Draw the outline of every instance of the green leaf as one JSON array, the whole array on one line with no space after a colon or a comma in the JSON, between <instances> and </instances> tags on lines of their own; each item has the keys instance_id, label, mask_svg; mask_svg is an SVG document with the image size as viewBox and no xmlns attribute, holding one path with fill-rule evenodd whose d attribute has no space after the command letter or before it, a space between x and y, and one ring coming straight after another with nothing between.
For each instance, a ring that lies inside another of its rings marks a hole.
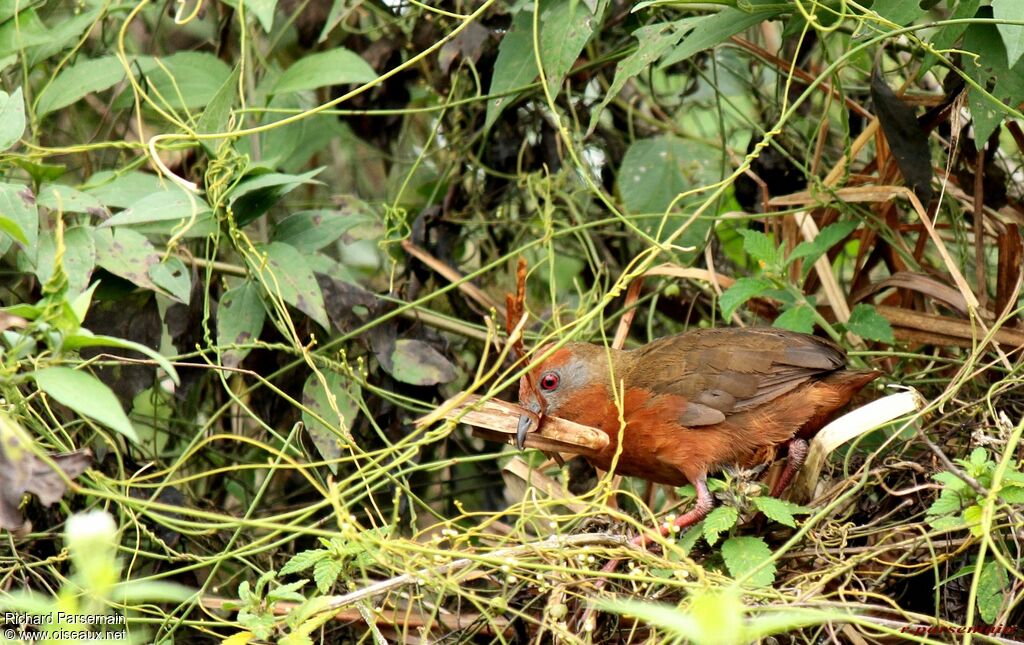
<instances>
[{"instance_id":1,"label":"green leaf","mask_svg":"<svg viewBox=\"0 0 1024 645\"><path fill-rule=\"evenodd\" d=\"M274 242L264 248L267 254L267 261L259 270L262 281L269 291L308 316L325 329L330 329L330 323L326 311L321 290L312 271L301 254L294 247L278 242Z\"/></svg>"},{"instance_id":2,"label":"green leaf","mask_svg":"<svg viewBox=\"0 0 1024 645\"><path fill-rule=\"evenodd\" d=\"M19 87L10 95L0 90L0 152L7 150L15 144L21 137L24 131L26 123L25 116L25 106L21 87Z\"/></svg>"},{"instance_id":3,"label":"green leaf","mask_svg":"<svg viewBox=\"0 0 1024 645\"><path fill-rule=\"evenodd\" d=\"M944 25L935 32L931 39L931 45L937 51L941 52L951 47L961 36L968 27L968 22ZM980 0L959 0L948 19L961 21L974 17L980 4ZM938 59L930 52L925 54L922 60L919 75L924 75Z\"/></svg>"},{"instance_id":4,"label":"green leaf","mask_svg":"<svg viewBox=\"0 0 1024 645\"><path fill-rule=\"evenodd\" d=\"M893 331L889 321L878 313L873 306L862 303L853 308L846 326L849 331L865 339L883 342L889 344L895 344Z\"/></svg>"},{"instance_id":5,"label":"green leaf","mask_svg":"<svg viewBox=\"0 0 1024 645\"><path fill-rule=\"evenodd\" d=\"M781 250L774 241L773 237L759 231L751 229L741 229L737 232L743 237L744 243L744 250L764 267L775 267L781 263Z\"/></svg>"},{"instance_id":6,"label":"green leaf","mask_svg":"<svg viewBox=\"0 0 1024 645\"><path fill-rule=\"evenodd\" d=\"M744 277L739 279L727 290L723 293L719 300L719 304L723 317L727 319L742 305L749 300L773 289L774 285L771 281L765 278Z\"/></svg>"},{"instance_id":7,"label":"green leaf","mask_svg":"<svg viewBox=\"0 0 1024 645\"><path fill-rule=\"evenodd\" d=\"M206 134L227 132L230 125L231 112L238 98L239 92L238 81L241 70L240 65L236 65L204 110L197 121L195 130L199 134ZM224 138L217 138L213 139L202 139L200 142L211 157L215 157Z\"/></svg>"},{"instance_id":8,"label":"green leaf","mask_svg":"<svg viewBox=\"0 0 1024 645\"><path fill-rule=\"evenodd\" d=\"M983 88L990 88L989 93L1004 104L1011 106L1019 105L1024 99L1024 62L1019 60L1012 67L1007 64L1008 56L997 25L982 23L972 23L964 34L963 49L977 54L977 58L965 58L963 63L966 74ZM974 87L968 87L968 103L974 120L975 140L985 142L1008 113L1005 108L997 104ZM978 11L977 18L991 18L991 7L981 7Z\"/></svg>"},{"instance_id":9,"label":"green leaf","mask_svg":"<svg viewBox=\"0 0 1024 645\"><path fill-rule=\"evenodd\" d=\"M741 537L732 537L723 542L721 549L722 555L728 569L733 577L738 579L760 567L748 580L752 584L756 586L768 586L774 582L776 568L774 563L761 567L771 556L771 551L765 542L759 537L743 536Z\"/></svg>"},{"instance_id":10,"label":"green leaf","mask_svg":"<svg viewBox=\"0 0 1024 645\"><path fill-rule=\"evenodd\" d=\"M983 567L978 581L977 598L977 604L980 615L985 622L991 625L995 622L999 615L1009 584L1007 573L999 562L993 559L987 562Z\"/></svg>"},{"instance_id":11,"label":"green leaf","mask_svg":"<svg viewBox=\"0 0 1024 645\"><path fill-rule=\"evenodd\" d=\"M963 508L964 501L960 494L954 490L946 488L942 490L940 495L928 508L926 514L929 516L942 516L954 513L959 514Z\"/></svg>"},{"instance_id":12,"label":"green leaf","mask_svg":"<svg viewBox=\"0 0 1024 645\"><path fill-rule=\"evenodd\" d=\"M78 413L104 424L123 435L134 443L138 443L138 438L119 402L111 389L89 373L64 367L51 367L36 371L30 374L41 390L57 401Z\"/></svg>"},{"instance_id":13,"label":"green leaf","mask_svg":"<svg viewBox=\"0 0 1024 645\"><path fill-rule=\"evenodd\" d=\"M125 78L125 70L120 60L114 55L93 59L79 58L78 62L62 70L40 93L36 102L35 111L38 118L72 104L88 95L108 89Z\"/></svg>"},{"instance_id":14,"label":"green leaf","mask_svg":"<svg viewBox=\"0 0 1024 645\"><path fill-rule=\"evenodd\" d=\"M614 78L601 103L592 111L589 129L593 130L602 112L618 95L628 80L635 77L651 67L656 61L669 51L699 23L701 17L689 17L670 22L661 22L639 28L631 34L638 40L637 49L617 64Z\"/></svg>"},{"instance_id":15,"label":"green leaf","mask_svg":"<svg viewBox=\"0 0 1024 645\"><path fill-rule=\"evenodd\" d=\"M335 372L324 372L323 376L326 383L326 388L316 374L310 374L303 388L302 401L304 408L302 412L302 420L320 455L327 461L334 461L340 457L344 441L350 440L352 425L359 412L358 401L361 397L359 384L346 376ZM331 471L336 473L337 463L330 463Z\"/></svg>"},{"instance_id":16,"label":"green leaf","mask_svg":"<svg viewBox=\"0 0 1024 645\"><path fill-rule=\"evenodd\" d=\"M274 16L277 0L242 0L245 10L255 15L265 33L270 34L273 26Z\"/></svg>"},{"instance_id":17,"label":"green leaf","mask_svg":"<svg viewBox=\"0 0 1024 645\"><path fill-rule=\"evenodd\" d=\"M529 84L539 75L534 51L532 27L533 17L531 11L521 10L513 18L512 25L502 38L499 45L488 94L493 95L509 94L490 99L487 105L484 129L489 130L501 113L516 98L511 92Z\"/></svg>"},{"instance_id":18,"label":"green leaf","mask_svg":"<svg viewBox=\"0 0 1024 645\"><path fill-rule=\"evenodd\" d=\"M37 250L39 219L35 198L30 188L24 185L0 183L0 228L22 245L28 257L34 260Z\"/></svg>"},{"instance_id":19,"label":"green leaf","mask_svg":"<svg viewBox=\"0 0 1024 645\"><path fill-rule=\"evenodd\" d=\"M584 47L593 34L595 23L600 16L594 16L584 2L565 2L545 3L539 23L540 27L539 41L542 65L547 79L548 89L553 96L557 94L564 78L580 55Z\"/></svg>"},{"instance_id":20,"label":"green leaf","mask_svg":"<svg viewBox=\"0 0 1024 645\"><path fill-rule=\"evenodd\" d=\"M278 94L308 90L326 86L356 83L363 84L375 80L378 76L371 66L359 55L343 47L339 47L327 51L304 56L287 69L279 78L269 94Z\"/></svg>"},{"instance_id":21,"label":"green leaf","mask_svg":"<svg viewBox=\"0 0 1024 645\"><path fill-rule=\"evenodd\" d=\"M703 522L703 529L705 538L709 544L713 546L718 540L720 534L729 530L735 525L738 519L738 512L736 508L729 506L719 506L711 511L706 517Z\"/></svg>"},{"instance_id":22,"label":"green leaf","mask_svg":"<svg viewBox=\"0 0 1024 645\"><path fill-rule=\"evenodd\" d=\"M899 26L904 26L909 24L924 14L924 10L920 6L920 0L878 0L870 7L878 14Z\"/></svg>"},{"instance_id":23,"label":"green leaf","mask_svg":"<svg viewBox=\"0 0 1024 645\"><path fill-rule=\"evenodd\" d=\"M809 334L813 333L815 321L815 313L809 305L801 304L797 306L788 308L780 315L776 319L773 323L773 327Z\"/></svg>"},{"instance_id":24,"label":"green leaf","mask_svg":"<svg viewBox=\"0 0 1024 645\"><path fill-rule=\"evenodd\" d=\"M305 550L296 554L286 562L279 572L281 576L303 571L313 566L319 561L330 557L330 551L326 549L317 549L313 550Z\"/></svg>"},{"instance_id":25,"label":"green leaf","mask_svg":"<svg viewBox=\"0 0 1024 645\"><path fill-rule=\"evenodd\" d=\"M171 255L162 262L149 267L149 275L153 282L174 299L183 304L187 305L190 301L192 285L191 278L191 273L180 257Z\"/></svg>"},{"instance_id":26,"label":"green leaf","mask_svg":"<svg viewBox=\"0 0 1024 645\"><path fill-rule=\"evenodd\" d=\"M998 497L1008 504L1024 504L1024 486L1017 484L1005 484L998 490Z\"/></svg>"},{"instance_id":27,"label":"green leaf","mask_svg":"<svg viewBox=\"0 0 1024 645\"><path fill-rule=\"evenodd\" d=\"M237 225L244 226L266 212L285 195L301 185L322 183L312 179L324 169L322 167L297 175L278 173L266 173L247 178L231 191L229 202Z\"/></svg>"},{"instance_id":28,"label":"green leaf","mask_svg":"<svg viewBox=\"0 0 1024 645\"><path fill-rule=\"evenodd\" d=\"M1014 67L1024 53L1024 24L996 24L1007 54L1007 67ZM991 5L994 18L999 20L1014 21L1020 22L1024 21L1024 4L1018 0L992 0Z\"/></svg>"},{"instance_id":29,"label":"green leaf","mask_svg":"<svg viewBox=\"0 0 1024 645\"><path fill-rule=\"evenodd\" d=\"M183 231L185 237L202 237L217 231L211 208L203 198L179 187L175 186L167 190L162 190L148 194L100 224L98 228L127 227L138 233L173 235Z\"/></svg>"},{"instance_id":30,"label":"green leaf","mask_svg":"<svg viewBox=\"0 0 1024 645\"><path fill-rule=\"evenodd\" d=\"M721 11L704 17L697 23L679 46L674 48L671 54L662 59L659 69L664 69L679 62L690 58L700 52L724 42L737 33L771 18L781 10L774 8L770 11L750 13L730 8L726 8Z\"/></svg>"},{"instance_id":31,"label":"green leaf","mask_svg":"<svg viewBox=\"0 0 1024 645\"><path fill-rule=\"evenodd\" d=\"M222 348L252 344L259 338L265 322L266 312L257 286L250 281L246 281L241 285L226 291L220 301L217 311L217 343ZM236 368L252 349L248 347L233 347L224 351L222 355L222 364L228 367Z\"/></svg>"},{"instance_id":32,"label":"green leaf","mask_svg":"<svg viewBox=\"0 0 1024 645\"><path fill-rule=\"evenodd\" d=\"M81 186L80 189L100 200L103 205L113 208L129 208L150 194L164 192L179 192L181 188L168 182L153 174L136 171L121 173L110 171L103 171L95 174L90 177L86 185Z\"/></svg>"},{"instance_id":33,"label":"green leaf","mask_svg":"<svg viewBox=\"0 0 1024 645\"><path fill-rule=\"evenodd\" d=\"M720 592L701 590L695 591L691 597L690 606L684 609L656 603L625 600L599 602L599 606L606 610L636 617L647 623L694 645L738 645L751 642L744 638L744 607L738 593L730 588Z\"/></svg>"},{"instance_id":34,"label":"green leaf","mask_svg":"<svg viewBox=\"0 0 1024 645\"><path fill-rule=\"evenodd\" d=\"M797 259L806 258L808 264L813 263L818 257L843 240L858 227L858 223L854 221L844 221L831 224L820 230L817 236L812 241L804 241L797 245L787 259L788 264Z\"/></svg>"},{"instance_id":35,"label":"green leaf","mask_svg":"<svg viewBox=\"0 0 1024 645\"><path fill-rule=\"evenodd\" d=\"M312 253L336 241L346 232L355 227L377 221L368 213L368 207L360 202L351 209L341 210L321 210L301 211L288 216L277 224L274 231L273 240L290 244L302 253Z\"/></svg>"},{"instance_id":36,"label":"green leaf","mask_svg":"<svg viewBox=\"0 0 1024 645\"><path fill-rule=\"evenodd\" d=\"M79 350L86 347L114 347L131 350L144 354L156 362L172 380L176 384L180 384L180 380L173 366L163 355L147 346L127 339L103 335L95 335L84 329L80 329L78 333L66 337L63 342L63 348L71 350Z\"/></svg>"},{"instance_id":37,"label":"green leaf","mask_svg":"<svg viewBox=\"0 0 1024 645\"><path fill-rule=\"evenodd\" d=\"M326 594L332 589L339 576L343 570L343 566L341 562L332 558L325 558L316 562L314 566L313 578L318 589L322 593Z\"/></svg>"},{"instance_id":38,"label":"green leaf","mask_svg":"<svg viewBox=\"0 0 1024 645\"><path fill-rule=\"evenodd\" d=\"M145 82L141 84L147 90L147 95L159 106L174 109L194 109L206 107L213 99L232 73L232 69L215 55L207 52L183 51L164 57L139 59ZM116 104L120 107L123 99L126 106L130 104L131 96L126 92Z\"/></svg>"},{"instance_id":39,"label":"green leaf","mask_svg":"<svg viewBox=\"0 0 1024 645\"><path fill-rule=\"evenodd\" d=\"M86 225L68 228L64 233L64 252L62 258L63 268L68 281L68 293L77 295L86 289L95 265L96 253L92 238ZM35 273L43 285L52 277L56 266L56 236L45 236L40 239L38 252L35 264L36 268Z\"/></svg>"},{"instance_id":40,"label":"green leaf","mask_svg":"<svg viewBox=\"0 0 1024 645\"><path fill-rule=\"evenodd\" d=\"M976 537L981 537L985 530L981 523L982 519L982 513L983 509L980 505L974 504L964 509L962 515L963 523L967 525L972 534Z\"/></svg>"},{"instance_id":41,"label":"green leaf","mask_svg":"<svg viewBox=\"0 0 1024 645\"><path fill-rule=\"evenodd\" d=\"M141 234L127 228L119 228L113 231L109 229L98 228L91 231L96 250L96 260L97 264L112 273L146 289L161 292L160 288L150 279L149 269L160 262L160 256L153 245Z\"/></svg>"},{"instance_id":42,"label":"green leaf","mask_svg":"<svg viewBox=\"0 0 1024 645\"><path fill-rule=\"evenodd\" d=\"M97 197L63 184L45 184L37 196L37 205L59 212L87 213L96 212L103 212L103 205Z\"/></svg>"},{"instance_id":43,"label":"green leaf","mask_svg":"<svg viewBox=\"0 0 1024 645\"><path fill-rule=\"evenodd\" d=\"M439 352L426 342L413 339L400 339L395 341L393 350L390 356L390 370L385 363L385 367L396 380L414 385L425 386L451 382L458 376L455 366Z\"/></svg>"},{"instance_id":44,"label":"green leaf","mask_svg":"<svg viewBox=\"0 0 1024 645\"><path fill-rule=\"evenodd\" d=\"M660 136L652 138L637 140L628 149L617 174L619 191L626 208L632 213L664 213L680 194L696 187L717 181L720 168L718 154L705 145L671 136Z\"/></svg>"},{"instance_id":45,"label":"green leaf","mask_svg":"<svg viewBox=\"0 0 1024 645\"><path fill-rule=\"evenodd\" d=\"M807 513L807 510L800 506L787 501L768 496L753 497L753 504L766 516L770 519L790 527L796 527L796 522L793 515L800 513Z\"/></svg>"}]
</instances>

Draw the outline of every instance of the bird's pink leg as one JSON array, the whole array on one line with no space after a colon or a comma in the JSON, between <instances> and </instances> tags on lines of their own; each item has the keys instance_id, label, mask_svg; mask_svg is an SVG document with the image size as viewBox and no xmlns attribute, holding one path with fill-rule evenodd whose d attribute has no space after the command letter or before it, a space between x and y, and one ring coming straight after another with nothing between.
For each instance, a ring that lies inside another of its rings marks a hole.
<instances>
[{"instance_id":1,"label":"bird's pink leg","mask_svg":"<svg viewBox=\"0 0 1024 645\"><path fill-rule=\"evenodd\" d=\"M797 438L790 441L788 445L788 453L785 466L778 480L773 487L770 496L778 498L784 491L803 465L808 454L809 448L807 440Z\"/></svg>"}]
</instances>

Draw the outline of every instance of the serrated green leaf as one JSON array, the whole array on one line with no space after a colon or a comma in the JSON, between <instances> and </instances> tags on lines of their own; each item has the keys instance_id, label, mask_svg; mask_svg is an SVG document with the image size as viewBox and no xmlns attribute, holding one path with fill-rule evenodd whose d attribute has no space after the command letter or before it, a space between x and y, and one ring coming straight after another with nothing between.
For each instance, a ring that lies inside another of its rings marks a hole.
<instances>
[{"instance_id":1,"label":"serrated green leaf","mask_svg":"<svg viewBox=\"0 0 1024 645\"><path fill-rule=\"evenodd\" d=\"M743 246L745 251L753 258L764 266L774 267L780 263L781 253L772 236L766 234L762 232L751 229L741 229L737 231L742 237L744 241Z\"/></svg>"},{"instance_id":2,"label":"serrated green leaf","mask_svg":"<svg viewBox=\"0 0 1024 645\"><path fill-rule=\"evenodd\" d=\"M831 224L820 230L818 234L813 240L802 242L796 246L787 259L787 264L797 259L806 258L808 263L813 263L818 257L843 240L857 228L858 223L854 221L844 221Z\"/></svg>"},{"instance_id":3,"label":"serrated green leaf","mask_svg":"<svg viewBox=\"0 0 1024 645\"><path fill-rule=\"evenodd\" d=\"M766 278L744 277L739 279L728 289L722 295L719 300L719 304L723 317L729 319L738 308L752 298L756 297L774 288L774 284Z\"/></svg>"},{"instance_id":4,"label":"serrated green leaf","mask_svg":"<svg viewBox=\"0 0 1024 645\"><path fill-rule=\"evenodd\" d=\"M43 392L74 411L108 426L123 435L134 443L138 443L138 437L112 390L88 372L61 367L51 367L32 372L31 376Z\"/></svg>"},{"instance_id":5,"label":"serrated green leaf","mask_svg":"<svg viewBox=\"0 0 1024 645\"><path fill-rule=\"evenodd\" d=\"M721 533L729 530L735 525L738 519L738 511L734 507L728 506L719 506L711 511L705 518L703 522L703 530L705 538L710 545L714 545L718 540Z\"/></svg>"},{"instance_id":6,"label":"serrated green leaf","mask_svg":"<svg viewBox=\"0 0 1024 645\"><path fill-rule=\"evenodd\" d=\"M753 504L768 518L790 527L796 527L796 522L793 514L795 506L783 500L768 496L753 497Z\"/></svg>"},{"instance_id":7,"label":"serrated green leaf","mask_svg":"<svg viewBox=\"0 0 1024 645\"><path fill-rule=\"evenodd\" d=\"M963 500L959 493L950 489L944 489L938 498L931 504L927 510L927 515L946 515L952 513L959 513L963 507Z\"/></svg>"},{"instance_id":8,"label":"serrated green leaf","mask_svg":"<svg viewBox=\"0 0 1024 645\"><path fill-rule=\"evenodd\" d=\"M750 572L760 567L752 576L746 579L751 584L758 586L768 586L774 582L776 568L773 562L761 567L771 556L771 551L765 542L759 537L743 536L728 538L722 545L721 550L724 561L732 576L737 579L744 577Z\"/></svg>"},{"instance_id":9,"label":"serrated green leaf","mask_svg":"<svg viewBox=\"0 0 1024 645\"><path fill-rule=\"evenodd\" d=\"M296 554L286 562L280 571L280 575L286 575L302 571L311 567L319 561L330 557L330 553L327 549L304 550Z\"/></svg>"},{"instance_id":10,"label":"serrated green leaf","mask_svg":"<svg viewBox=\"0 0 1024 645\"><path fill-rule=\"evenodd\" d=\"M983 510L981 506L974 504L965 508L962 514L963 521L968 527L972 534L977 537L981 537L984 533L984 528L981 523Z\"/></svg>"},{"instance_id":11,"label":"serrated green leaf","mask_svg":"<svg viewBox=\"0 0 1024 645\"><path fill-rule=\"evenodd\" d=\"M773 321L773 327L809 334L813 333L815 321L815 313L807 304L802 304L787 309Z\"/></svg>"},{"instance_id":12,"label":"serrated green leaf","mask_svg":"<svg viewBox=\"0 0 1024 645\"><path fill-rule=\"evenodd\" d=\"M873 306L862 303L853 308L846 326L849 331L865 339L883 342L889 344L895 344L893 330L888 320L879 314Z\"/></svg>"},{"instance_id":13,"label":"serrated green leaf","mask_svg":"<svg viewBox=\"0 0 1024 645\"><path fill-rule=\"evenodd\" d=\"M313 575L316 586L321 593L328 593L332 588L343 570L342 563L332 558L325 558L315 562Z\"/></svg>"},{"instance_id":14,"label":"serrated green leaf","mask_svg":"<svg viewBox=\"0 0 1024 645\"><path fill-rule=\"evenodd\" d=\"M1024 504L1024 486L1011 484L1011 485L1004 484L998 492L998 497L1008 504Z\"/></svg>"}]
</instances>

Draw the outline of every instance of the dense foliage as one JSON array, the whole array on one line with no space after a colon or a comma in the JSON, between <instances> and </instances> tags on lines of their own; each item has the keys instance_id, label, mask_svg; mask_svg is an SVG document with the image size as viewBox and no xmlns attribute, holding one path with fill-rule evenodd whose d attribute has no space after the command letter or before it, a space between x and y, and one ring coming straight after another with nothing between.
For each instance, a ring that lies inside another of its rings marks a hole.
<instances>
[{"instance_id":1,"label":"dense foliage","mask_svg":"<svg viewBox=\"0 0 1024 645\"><path fill-rule=\"evenodd\" d=\"M0 609L124 614L138 640L496 642L686 638L699 643L744 642L783 631L799 642L861 642L910 631L926 642L944 642L943 629L1012 630L1022 617L1021 330L1024 5L1015 0L740 0L729 2L583 0L418 2L341 0L27 0L0 3L0 250L3 260L0 383ZM626 310L635 312L627 346L700 325L769 324L827 335L849 348L852 363L886 371L885 382L918 388L924 409L834 450L806 506L767 498L750 473L726 473L714 484L720 507L700 525L653 553L629 553L634 562L600 592L602 610L581 622L596 571L627 535L687 503L693 492L595 478L575 461L564 468L476 437L464 423L413 423L462 390L512 400L521 369L506 352L504 308L520 256L528 263L526 348L568 338L610 342Z\"/></svg>"}]
</instances>

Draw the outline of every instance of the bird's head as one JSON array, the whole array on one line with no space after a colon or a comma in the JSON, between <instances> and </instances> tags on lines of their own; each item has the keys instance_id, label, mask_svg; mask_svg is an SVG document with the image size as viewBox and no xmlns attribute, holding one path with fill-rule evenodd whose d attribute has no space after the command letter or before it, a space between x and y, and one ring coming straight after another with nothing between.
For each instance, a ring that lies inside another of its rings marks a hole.
<instances>
[{"instance_id":1,"label":"bird's head","mask_svg":"<svg viewBox=\"0 0 1024 645\"><path fill-rule=\"evenodd\" d=\"M575 396L588 386L600 383L606 384L609 364L607 347L586 343L567 343L553 353L530 372L530 378L526 374L520 379L519 396L519 406L530 412L520 416L516 437L517 449L524 449L527 434L542 422L544 417L551 416L571 418L565 414ZM550 344L539 349L536 355L541 356L551 348Z\"/></svg>"}]
</instances>

